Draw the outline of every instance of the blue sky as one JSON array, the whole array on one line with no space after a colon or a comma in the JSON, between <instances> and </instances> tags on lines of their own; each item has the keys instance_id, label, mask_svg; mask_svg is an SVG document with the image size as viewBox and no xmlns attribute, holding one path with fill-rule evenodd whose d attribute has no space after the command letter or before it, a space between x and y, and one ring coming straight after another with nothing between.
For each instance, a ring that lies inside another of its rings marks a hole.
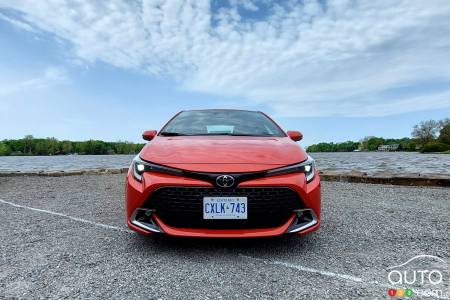
<instances>
[{"instance_id":1,"label":"blue sky","mask_svg":"<svg viewBox=\"0 0 450 300\"><path fill-rule=\"evenodd\" d=\"M450 38L450 1L363 1L284 1L280 2L239 0L223 1L113 1L105 2L88 1L84 3L39 1L31 2L1 1L0 9L0 138L18 138L28 134L40 137L77 140L91 139L140 141L141 132L146 129L158 129L175 113L184 109L213 108L238 108L264 111L275 118L284 129L301 130L305 134L304 145L322 141L357 140L365 136L409 137L413 125L424 120L450 118Z\"/></svg>"}]
</instances>

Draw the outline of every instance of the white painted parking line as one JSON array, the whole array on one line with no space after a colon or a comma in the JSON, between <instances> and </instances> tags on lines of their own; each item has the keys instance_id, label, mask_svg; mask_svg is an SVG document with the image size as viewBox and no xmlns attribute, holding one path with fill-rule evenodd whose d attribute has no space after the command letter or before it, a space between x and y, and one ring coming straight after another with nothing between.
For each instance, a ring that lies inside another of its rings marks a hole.
<instances>
[{"instance_id":1,"label":"white painted parking line","mask_svg":"<svg viewBox=\"0 0 450 300\"><path fill-rule=\"evenodd\" d=\"M298 271L317 274L328 277L341 280L364 284L376 285L384 287L389 287L389 285L380 283L376 281L364 280L362 278L350 275L321 270L303 266L287 262L280 261L274 260L267 260L260 258L253 257L241 254L238 256L248 259L260 262L265 264L282 266L287 268L294 269ZM135 234L135 232L128 229L119 227L96 222L56 212L27 206L18 204L1 199L0 198L0 203L2 203L14 207L52 215L61 217L69 219L73 221L79 222L92 225L97 227L119 231L128 233ZM450 299L450 298L446 297L436 297L439 299Z\"/></svg>"},{"instance_id":2,"label":"white painted parking line","mask_svg":"<svg viewBox=\"0 0 450 300\"><path fill-rule=\"evenodd\" d=\"M355 277L355 276L326 271L303 266L291 263L281 261L273 260L268 260L260 258L252 257L247 255L239 254L241 257L259 262L270 265L275 265L282 266L287 268L294 269L299 271L317 274L324 276L333 278L362 284L373 285L379 286L385 288L392 288L392 286L388 284L384 284L377 281L369 280L365 280L359 277ZM450 299L450 297L433 295L433 298L440 299Z\"/></svg>"},{"instance_id":3,"label":"white painted parking line","mask_svg":"<svg viewBox=\"0 0 450 300\"><path fill-rule=\"evenodd\" d=\"M304 272L319 274L320 275L334 278L349 281L360 283L364 280L361 278L349 275L336 273L327 271L320 270L312 268L286 262L280 261L264 260L266 259L257 258L241 254L239 256L249 259L261 262L265 264L278 265L293 269Z\"/></svg>"},{"instance_id":4,"label":"white painted parking line","mask_svg":"<svg viewBox=\"0 0 450 300\"><path fill-rule=\"evenodd\" d=\"M315 273L323 276L360 283L363 281L361 278L349 275L342 274L326 271L319 270L289 263L280 261L270 261L259 258L252 257L245 255L240 254L240 256L249 259L261 262L266 264L279 265L300 271L304 272ZM114 226L104 224L84 219L79 218L56 212L27 206L18 204L0 199L0 203L2 203L14 207L48 214L66 218L76 222L80 222L93 225L101 228L110 229L118 231L130 233L134 233L133 231L126 229Z\"/></svg>"},{"instance_id":5,"label":"white painted parking line","mask_svg":"<svg viewBox=\"0 0 450 300\"><path fill-rule=\"evenodd\" d=\"M76 217L71 216L64 214L52 211L21 205L15 203L0 199L0 203L1 203L15 207L29 210L48 214L66 218L71 220L74 221L88 224L107 229L110 229L123 232L132 233L134 234L134 232L125 228L104 224L84 219Z\"/></svg>"}]
</instances>

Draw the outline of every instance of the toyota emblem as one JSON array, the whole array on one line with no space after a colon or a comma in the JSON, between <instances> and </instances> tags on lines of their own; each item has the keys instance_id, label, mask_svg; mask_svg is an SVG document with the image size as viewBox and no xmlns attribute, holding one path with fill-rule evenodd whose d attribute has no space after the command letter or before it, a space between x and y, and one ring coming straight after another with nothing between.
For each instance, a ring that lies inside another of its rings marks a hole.
<instances>
[{"instance_id":1,"label":"toyota emblem","mask_svg":"<svg viewBox=\"0 0 450 300\"><path fill-rule=\"evenodd\" d=\"M234 185L235 181L234 177L233 177L229 175L221 175L216 178L216 183L219 187L226 188L232 187Z\"/></svg>"}]
</instances>

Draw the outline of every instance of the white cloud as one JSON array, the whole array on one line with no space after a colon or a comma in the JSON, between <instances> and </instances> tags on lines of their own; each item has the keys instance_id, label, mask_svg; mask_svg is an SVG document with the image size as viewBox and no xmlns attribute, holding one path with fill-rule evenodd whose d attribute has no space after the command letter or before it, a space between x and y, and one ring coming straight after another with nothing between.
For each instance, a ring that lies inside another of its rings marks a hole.
<instances>
[{"instance_id":1,"label":"white cloud","mask_svg":"<svg viewBox=\"0 0 450 300\"><path fill-rule=\"evenodd\" d=\"M269 11L262 12L257 1L232 0L230 4L213 12L209 1L157 1L153 0L135 1L5 1L0 4L7 11L18 12L7 16L11 23L31 25L70 42L77 57L89 62L98 60L123 68L147 72L152 75L173 78L185 89L220 95L240 97L249 102L262 103L272 106L279 114L293 116L315 115L378 116L426 109L450 107L449 89L407 96L385 93L396 88L421 85L434 81L445 82L450 90L450 0L423 1L419 0L328 1L325 5L313 0L287 1L284 5L263 3L265 8L270 7ZM242 16L240 8L262 16L248 20Z\"/></svg>"},{"instance_id":2,"label":"white cloud","mask_svg":"<svg viewBox=\"0 0 450 300\"><path fill-rule=\"evenodd\" d=\"M18 80L11 80L11 78L0 77L0 96L7 96L25 91L40 89L55 85L66 81L67 79L66 73L64 69L56 67L48 67L40 74L34 77Z\"/></svg>"},{"instance_id":3,"label":"white cloud","mask_svg":"<svg viewBox=\"0 0 450 300\"><path fill-rule=\"evenodd\" d=\"M33 27L26 23L20 20L14 19L7 16L1 13L0 14L0 20L6 21L19 28L27 31L36 33L37 32Z\"/></svg>"}]
</instances>

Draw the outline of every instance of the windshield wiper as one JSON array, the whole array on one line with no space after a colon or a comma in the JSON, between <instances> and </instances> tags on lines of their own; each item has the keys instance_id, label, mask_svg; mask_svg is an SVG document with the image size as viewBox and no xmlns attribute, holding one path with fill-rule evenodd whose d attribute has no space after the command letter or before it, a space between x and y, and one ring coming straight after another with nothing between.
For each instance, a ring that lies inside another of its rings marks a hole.
<instances>
[{"instance_id":1,"label":"windshield wiper","mask_svg":"<svg viewBox=\"0 0 450 300\"><path fill-rule=\"evenodd\" d=\"M186 136L186 134L175 132L161 132L160 135L163 136Z\"/></svg>"},{"instance_id":2,"label":"windshield wiper","mask_svg":"<svg viewBox=\"0 0 450 300\"><path fill-rule=\"evenodd\" d=\"M236 133L238 134L229 134L232 136L248 136L261 137L265 137L270 135L264 135L248 134L242 134Z\"/></svg>"}]
</instances>

